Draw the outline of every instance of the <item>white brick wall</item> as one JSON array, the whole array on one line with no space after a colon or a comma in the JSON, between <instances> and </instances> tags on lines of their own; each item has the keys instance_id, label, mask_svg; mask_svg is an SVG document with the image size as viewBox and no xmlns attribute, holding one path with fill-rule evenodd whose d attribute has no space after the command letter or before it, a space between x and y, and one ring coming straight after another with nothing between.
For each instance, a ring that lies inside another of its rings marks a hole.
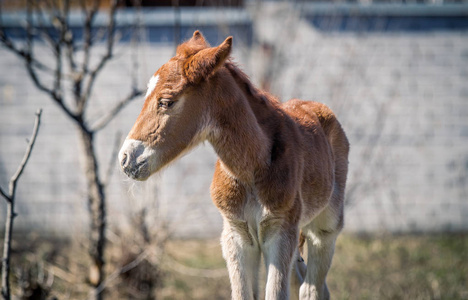
<instances>
[{"instance_id":1,"label":"white brick wall","mask_svg":"<svg viewBox=\"0 0 468 300\"><path fill-rule=\"evenodd\" d=\"M294 37L286 36L286 29L269 39L273 43L288 43L281 54L282 66L274 76L273 91L283 100L293 97L322 101L335 110L349 137L351 144L348 203L346 217L346 231L435 231L468 229L468 42L468 31L366 33L331 33L317 32L305 22L298 21L293 24L297 33ZM19 60L2 48L0 55L0 183L4 189L22 157L26 139L31 134L35 109L43 107L43 124L30 162L18 186L16 229L33 230L40 229L58 233L82 232L87 220L85 193L80 164L80 153L74 126L47 97L36 90ZM109 221L113 224L128 223L128 215L139 207L149 207L154 223L164 217L172 221L179 235L217 235L221 228L221 219L209 197L209 189L215 157L210 145L198 149L146 183L133 183L121 174L115 162L114 173L108 193ZM105 69L96 86L90 110L93 117L102 114L107 107L128 93L131 64L129 60L131 50L128 45L119 45L118 58ZM142 103L140 99L132 103L97 137L99 156L106 171L116 132L121 131L125 136L139 113ZM140 86L144 87L151 74L172 55L173 46L143 45L139 50L140 72ZM258 66L270 63L255 46L250 54L245 48L234 52L234 56L258 84L260 74ZM256 32L268 31L266 18L256 22ZM0 209L3 217L5 205L1 204Z\"/></svg>"}]
</instances>

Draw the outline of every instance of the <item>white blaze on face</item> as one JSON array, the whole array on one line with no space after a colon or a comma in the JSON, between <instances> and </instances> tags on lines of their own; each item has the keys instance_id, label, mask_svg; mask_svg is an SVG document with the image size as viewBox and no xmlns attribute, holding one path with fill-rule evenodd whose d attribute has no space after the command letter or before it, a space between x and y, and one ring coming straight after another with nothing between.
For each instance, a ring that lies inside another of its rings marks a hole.
<instances>
[{"instance_id":1,"label":"white blaze on face","mask_svg":"<svg viewBox=\"0 0 468 300\"><path fill-rule=\"evenodd\" d=\"M159 79L159 75L155 76L152 76L147 85L147 91L145 97L145 99L153 92L156 86Z\"/></svg>"}]
</instances>

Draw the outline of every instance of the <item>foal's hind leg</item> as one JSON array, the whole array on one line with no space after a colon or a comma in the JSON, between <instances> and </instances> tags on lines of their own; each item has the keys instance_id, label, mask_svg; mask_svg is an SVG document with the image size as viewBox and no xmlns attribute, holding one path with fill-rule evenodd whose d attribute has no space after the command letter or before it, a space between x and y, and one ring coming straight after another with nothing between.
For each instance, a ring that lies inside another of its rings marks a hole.
<instances>
[{"instance_id":1,"label":"foal's hind leg","mask_svg":"<svg viewBox=\"0 0 468 300\"><path fill-rule=\"evenodd\" d=\"M300 287L303 283L306 275L306 268L307 268L304 261L301 256L299 249L297 249L296 254L294 258L293 264L293 268L291 278L291 286L290 299L298 299L299 297L299 293Z\"/></svg>"},{"instance_id":2,"label":"foal's hind leg","mask_svg":"<svg viewBox=\"0 0 468 300\"><path fill-rule=\"evenodd\" d=\"M328 206L321 214L302 230L306 234L307 250L307 271L305 279L300 289L300 300L309 299L316 300L329 299L330 295L326 283L326 277L332 261L336 239L342 227L342 213L336 211Z\"/></svg>"}]
</instances>

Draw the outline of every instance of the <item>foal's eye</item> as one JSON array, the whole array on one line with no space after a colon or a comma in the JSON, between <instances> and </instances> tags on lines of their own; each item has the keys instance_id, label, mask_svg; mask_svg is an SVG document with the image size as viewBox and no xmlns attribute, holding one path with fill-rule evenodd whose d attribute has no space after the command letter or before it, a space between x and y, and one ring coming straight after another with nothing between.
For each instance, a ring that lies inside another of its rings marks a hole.
<instances>
[{"instance_id":1,"label":"foal's eye","mask_svg":"<svg viewBox=\"0 0 468 300\"><path fill-rule=\"evenodd\" d=\"M173 100L163 98L162 100L161 98L158 104L158 107L165 109L167 109L173 106L174 102L175 101L171 101Z\"/></svg>"}]
</instances>

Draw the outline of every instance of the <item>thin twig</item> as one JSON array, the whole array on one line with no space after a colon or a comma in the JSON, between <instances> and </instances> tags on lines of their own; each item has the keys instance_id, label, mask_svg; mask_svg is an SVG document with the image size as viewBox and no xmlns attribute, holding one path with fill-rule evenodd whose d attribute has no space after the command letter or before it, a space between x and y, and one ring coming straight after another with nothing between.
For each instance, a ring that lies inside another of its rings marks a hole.
<instances>
[{"instance_id":1,"label":"thin twig","mask_svg":"<svg viewBox=\"0 0 468 300\"><path fill-rule=\"evenodd\" d=\"M32 22L33 5L33 1L29 0L27 3L27 17L26 40L26 48L24 51L25 55L23 56L26 63L26 68L31 78L38 89L48 94L62 109L70 118L76 121L79 125L83 125L81 120L79 116L74 113L66 106L64 102L61 94L59 90L50 88L43 84L34 68L33 59L33 38L34 40ZM55 71L56 77L59 67L61 70L61 66L57 65ZM55 87L60 86L55 83Z\"/></svg>"},{"instance_id":2,"label":"thin twig","mask_svg":"<svg viewBox=\"0 0 468 300\"><path fill-rule=\"evenodd\" d=\"M10 196L5 193L1 187L0 188L0 194L4 197L7 202L11 202L11 200Z\"/></svg>"},{"instance_id":3,"label":"thin twig","mask_svg":"<svg viewBox=\"0 0 468 300\"><path fill-rule=\"evenodd\" d=\"M86 6L86 1L82 0L80 2L83 13L86 17L83 29L83 43L84 57L82 65L82 74L83 76L88 73L89 63L91 54L92 40L92 25L98 9L100 2L99 0L94 0L94 4L89 11Z\"/></svg>"},{"instance_id":4,"label":"thin twig","mask_svg":"<svg viewBox=\"0 0 468 300\"><path fill-rule=\"evenodd\" d=\"M11 241L13 226L13 221L16 216L14 209L16 189L17 183L24 170L29 159L36 140L40 124L42 109L39 109L36 114L35 122L32 135L30 139L24 156L17 170L11 178L9 184L9 196L0 188L1 193L5 198L7 202L7 215L5 227L5 235L2 262L2 272L1 276L2 284L2 288L1 292L3 299L8 300L10 299L10 284L9 280L11 247Z\"/></svg>"},{"instance_id":5,"label":"thin twig","mask_svg":"<svg viewBox=\"0 0 468 300\"><path fill-rule=\"evenodd\" d=\"M42 112L42 109L39 109L36 113L36 117L34 126L33 133L30 140L29 141L26 152L21 163L16 172L13 176L10 181L10 197L14 199L17 181L21 175L29 159L36 139L40 124L40 120Z\"/></svg>"},{"instance_id":6,"label":"thin twig","mask_svg":"<svg viewBox=\"0 0 468 300\"><path fill-rule=\"evenodd\" d=\"M122 267L116 270L110 275L95 289L90 292L88 296L88 299L94 299L96 295L101 293L105 288L121 274L122 274L136 267L147 258L149 254L149 250L146 250L141 253L140 254L136 259Z\"/></svg>"},{"instance_id":7,"label":"thin twig","mask_svg":"<svg viewBox=\"0 0 468 300\"><path fill-rule=\"evenodd\" d=\"M86 86L85 91L81 98L79 102L79 111L83 111L91 95L95 81L97 76L106 64L112 57L113 53L115 33L115 22L118 0L113 0L109 12L109 23L107 27L108 34L107 39L107 43L106 52L97 65L93 70L89 71L89 59L87 62L86 52L86 47L89 47L91 44L91 35L89 35L89 39L85 40L85 59L86 65L83 64L83 70L87 72L83 73L86 74L89 72L89 75Z\"/></svg>"},{"instance_id":8,"label":"thin twig","mask_svg":"<svg viewBox=\"0 0 468 300\"><path fill-rule=\"evenodd\" d=\"M54 34L49 31L48 28L50 24L46 21L46 13L38 2L31 1L31 8L34 4L34 6L36 13L34 14L38 17L36 19L38 23L36 26L30 27L32 24L28 24L28 29L26 30L34 30L34 32L39 31L40 35L44 41L48 43L51 49L55 52L56 48L59 43L55 39ZM48 12L49 20L53 27L56 27L55 24L58 19L49 9ZM31 22L28 19L28 23Z\"/></svg>"},{"instance_id":9,"label":"thin twig","mask_svg":"<svg viewBox=\"0 0 468 300\"><path fill-rule=\"evenodd\" d=\"M25 60L30 60L32 65L39 70L43 71L47 71L47 72L51 73L55 72L50 67L43 63L39 61L34 57L33 57L28 53L25 51L18 48L8 37L5 32L5 28L3 24L3 17L2 19L3 14L2 10L1 1L0 2L0 42L8 49L13 53L18 56Z\"/></svg>"},{"instance_id":10,"label":"thin twig","mask_svg":"<svg viewBox=\"0 0 468 300\"><path fill-rule=\"evenodd\" d=\"M94 132L98 131L105 127L124 107L137 97L143 94L143 91L138 89L138 70L139 66L137 58L134 56L132 56L132 65L133 65L131 82L132 80L132 90L130 94L119 102L117 104L114 108L110 109L108 114L107 114L100 119L96 121L94 125L91 127ZM138 10L136 16L135 26L133 29L132 46L136 48L140 39L139 32L141 24L141 21L137 19L140 18L140 10ZM112 53L112 42L108 40L108 54L110 50ZM111 16L116 14L111 12ZM113 4L116 5L117 1Z\"/></svg>"},{"instance_id":11,"label":"thin twig","mask_svg":"<svg viewBox=\"0 0 468 300\"><path fill-rule=\"evenodd\" d=\"M13 43L6 35L3 27L1 23L0 26L0 42L8 49L14 54L18 56L23 59L30 59L33 66L42 71L46 71L50 73L54 71L49 67L43 63L32 57L27 57L29 56L26 52L22 50L17 48ZM1 11L0 14L1 16Z\"/></svg>"},{"instance_id":12,"label":"thin twig","mask_svg":"<svg viewBox=\"0 0 468 300\"><path fill-rule=\"evenodd\" d=\"M118 103L114 108L110 109L109 113L108 113L100 119L92 126L91 127L93 132L96 132L104 128L122 109L133 100L137 97L143 94L143 91L139 90L133 89L131 93L125 98Z\"/></svg>"}]
</instances>

